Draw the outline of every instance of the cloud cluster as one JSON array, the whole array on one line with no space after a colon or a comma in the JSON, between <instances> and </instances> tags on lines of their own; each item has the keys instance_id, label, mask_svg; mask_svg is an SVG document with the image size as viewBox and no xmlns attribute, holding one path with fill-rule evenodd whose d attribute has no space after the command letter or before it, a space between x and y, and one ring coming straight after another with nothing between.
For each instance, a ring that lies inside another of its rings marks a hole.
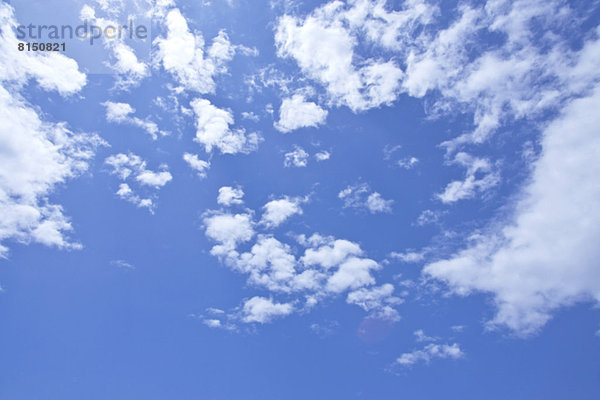
<instances>
[{"instance_id":1,"label":"cloud cluster","mask_svg":"<svg viewBox=\"0 0 600 400\"><path fill-rule=\"evenodd\" d=\"M168 172L168 168L164 164L160 166L158 171L154 171L147 169L147 163L138 156L131 153L126 154L121 153L107 157L104 163L111 168L110 173L119 177L121 181L119 188L116 193L120 198L134 204L138 207L146 208L153 214L155 207L154 199L155 195L148 197L141 197L135 190L130 186L136 184L140 190L145 187L153 192L161 188L172 180L172 175Z\"/></svg>"},{"instance_id":2,"label":"cloud cluster","mask_svg":"<svg viewBox=\"0 0 600 400\"><path fill-rule=\"evenodd\" d=\"M107 101L101 104L104 105L106 109L106 118L108 122L127 124L138 127L146 131L154 141L158 138L157 133L158 133L164 136L168 132L160 131L156 123L155 123L148 118L144 119L140 119L139 117L131 116L135 111L133 107L127 103Z\"/></svg>"},{"instance_id":3,"label":"cloud cluster","mask_svg":"<svg viewBox=\"0 0 600 400\"><path fill-rule=\"evenodd\" d=\"M475 291L487 292L493 296L498 312L488 326L505 325L523 336L534 333L549 320L555 309L584 300L600 301L600 272L598 268L600 227L600 185L598 179L600 172L600 138L597 134L600 118L597 112L600 106L600 87L596 86L589 96L575 100L565 109L561 116L544 130L541 156L534 164L531 180L524 188L512 214L508 219L490 227L488 231L473 236L468 246L451 257L428 264L423 271L426 275L446 282L454 293L465 295Z\"/></svg>"},{"instance_id":4,"label":"cloud cluster","mask_svg":"<svg viewBox=\"0 0 600 400\"><path fill-rule=\"evenodd\" d=\"M230 42L226 33L222 31L214 38L211 45L205 49L205 42L203 36L199 33L191 33L186 20L177 7L168 11L163 21L166 28L166 35L156 38L154 43L158 48L157 56L164 69L173 75L179 84L185 89L203 94L214 93L216 86L214 79L216 75L226 72L226 63L232 59L235 53L235 47Z\"/></svg>"},{"instance_id":5,"label":"cloud cluster","mask_svg":"<svg viewBox=\"0 0 600 400\"><path fill-rule=\"evenodd\" d=\"M347 240L314 234L308 237L301 235L296 236L296 245L305 249L299 253L291 245L281 241L269 232L260 232L261 228L272 229L282 224L291 216L302 212L300 204L307 199L284 197L265 203L263 216L255 223L253 210L237 213L220 210L206 212L204 219L205 236L216 243L211 250L211 254L218 257L225 265L238 272L247 275L249 285L260 290L266 290L269 296L255 296L245 302L237 311L221 316L228 325L236 321L265 323L275 317L289 314L295 311L308 310L326 298L347 294L347 302L361 307L373 317L394 321L400 319L395 307L401 303L401 299L393 296L394 288L390 283L377 287L374 273L381 269L380 263L366 257L358 244ZM229 196L233 189L226 186L219 194L219 198ZM232 204L231 200L222 199L221 204ZM286 301L273 300L274 296L283 297Z\"/></svg>"},{"instance_id":6,"label":"cloud cluster","mask_svg":"<svg viewBox=\"0 0 600 400\"><path fill-rule=\"evenodd\" d=\"M196 116L196 136L194 140L204 146L206 152L212 152L214 148L218 149L221 153L225 154L248 153L256 150L262 139L257 133L251 133L246 135L244 129L238 129L232 130L229 126L234 124L234 119L231 112L214 106L209 100L197 98L192 100L190 104Z\"/></svg>"},{"instance_id":7,"label":"cloud cluster","mask_svg":"<svg viewBox=\"0 0 600 400\"><path fill-rule=\"evenodd\" d=\"M327 116L328 112L320 107L315 103L306 101L303 95L296 94L291 97L283 99L279 112L279 120L274 126L280 131L286 133L304 127L316 127L324 123Z\"/></svg>"},{"instance_id":8,"label":"cloud cluster","mask_svg":"<svg viewBox=\"0 0 600 400\"><path fill-rule=\"evenodd\" d=\"M344 208L348 208L367 209L371 214L380 213L392 213L392 208L393 200L386 200L377 192L372 192L368 184L364 183L362 184L351 185L339 192L338 196L344 203Z\"/></svg>"},{"instance_id":9,"label":"cloud cluster","mask_svg":"<svg viewBox=\"0 0 600 400\"><path fill-rule=\"evenodd\" d=\"M34 242L61 248L78 248L82 246L69 238L68 234L73 228L61 205L51 203L49 198L58 186L86 171L97 147L105 143L97 136L71 132L65 122L52 122L44 120L37 109L26 101L21 94L22 87L31 79L35 79L42 89L55 91L65 96L79 92L86 82L86 75L79 71L75 61L57 52L18 52L16 38L12 29L16 24L11 5L0 3L0 24L3 28L0 33L0 133L0 147L2 151L2 162L0 166L0 257L6 257L8 250L6 240L14 240L24 243Z\"/></svg>"}]
</instances>

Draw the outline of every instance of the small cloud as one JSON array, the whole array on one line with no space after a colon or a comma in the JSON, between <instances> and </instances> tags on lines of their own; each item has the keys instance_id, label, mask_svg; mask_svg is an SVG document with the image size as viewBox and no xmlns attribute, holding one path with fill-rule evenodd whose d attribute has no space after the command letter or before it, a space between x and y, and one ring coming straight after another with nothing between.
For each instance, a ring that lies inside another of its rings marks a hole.
<instances>
[{"instance_id":1,"label":"small cloud","mask_svg":"<svg viewBox=\"0 0 600 400\"><path fill-rule=\"evenodd\" d=\"M320 161L324 161L330 159L331 155L331 153L327 151L320 151L314 155L315 159L320 162Z\"/></svg>"},{"instance_id":2,"label":"small cloud","mask_svg":"<svg viewBox=\"0 0 600 400\"><path fill-rule=\"evenodd\" d=\"M295 146L294 150L285 154L284 157L284 167L305 167L307 166L309 154L305 150L298 146Z\"/></svg>"},{"instance_id":3,"label":"small cloud","mask_svg":"<svg viewBox=\"0 0 600 400\"><path fill-rule=\"evenodd\" d=\"M123 260L113 260L109 263L112 265L116 267L128 270L132 270L136 269L135 266Z\"/></svg>"},{"instance_id":4,"label":"small cloud","mask_svg":"<svg viewBox=\"0 0 600 400\"><path fill-rule=\"evenodd\" d=\"M229 206L233 204L243 204L243 199L244 193L241 187L234 188L229 186L224 186L219 189L219 193L217 199L217 203L225 206Z\"/></svg>"},{"instance_id":5,"label":"small cloud","mask_svg":"<svg viewBox=\"0 0 600 400\"><path fill-rule=\"evenodd\" d=\"M464 357L465 355L457 343L451 345L445 344L436 344L432 343L427 345L422 349L402 354L395 362L395 364L400 366L409 367L417 363L422 362L429 364L431 360L436 358L443 359L451 359L456 360Z\"/></svg>"},{"instance_id":6,"label":"small cloud","mask_svg":"<svg viewBox=\"0 0 600 400\"><path fill-rule=\"evenodd\" d=\"M286 133L304 127L316 127L324 123L327 116L328 112L312 102L307 102L302 94L296 94L289 98L283 99L279 112L279 121L274 124L275 128L282 132Z\"/></svg>"},{"instance_id":7,"label":"small cloud","mask_svg":"<svg viewBox=\"0 0 600 400\"><path fill-rule=\"evenodd\" d=\"M364 208L368 210L372 213L390 213L392 209L393 200L386 200L377 192L372 192L368 184L357 184L350 186L339 192L338 197L344 201L344 208Z\"/></svg>"},{"instance_id":8,"label":"small cloud","mask_svg":"<svg viewBox=\"0 0 600 400\"><path fill-rule=\"evenodd\" d=\"M210 162L199 159L197 155L189 153L184 153L183 158L186 163L194 170L197 172L198 176L202 179L206 178L208 169L210 168Z\"/></svg>"}]
</instances>

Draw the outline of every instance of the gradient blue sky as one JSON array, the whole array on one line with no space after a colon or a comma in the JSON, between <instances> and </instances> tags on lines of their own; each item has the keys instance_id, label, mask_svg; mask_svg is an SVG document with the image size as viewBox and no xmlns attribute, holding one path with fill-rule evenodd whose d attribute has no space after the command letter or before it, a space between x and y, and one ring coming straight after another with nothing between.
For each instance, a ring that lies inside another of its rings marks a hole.
<instances>
[{"instance_id":1,"label":"gradient blue sky","mask_svg":"<svg viewBox=\"0 0 600 400\"><path fill-rule=\"evenodd\" d=\"M508 399L597 399L600 392L600 245L600 113L600 3L593 1L501 1L358 0L345 2L295 1L70 0L54 1L17 0L0 3L0 367L0 399ZM79 24L84 20L102 27L130 19L152 30L149 39L67 40L65 53L19 52L15 29L20 24Z\"/></svg>"}]
</instances>

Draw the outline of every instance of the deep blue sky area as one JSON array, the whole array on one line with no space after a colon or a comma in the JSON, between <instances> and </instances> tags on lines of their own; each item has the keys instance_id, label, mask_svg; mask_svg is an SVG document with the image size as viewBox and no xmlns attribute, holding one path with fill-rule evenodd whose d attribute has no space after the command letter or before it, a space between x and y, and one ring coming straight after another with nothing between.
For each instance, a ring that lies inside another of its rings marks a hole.
<instances>
[{"instance_id":1,"label":"deep blue sky area","mask_svg":"<svg viewBox=\"0 0 600 400\"><path fill-rule=\"evenodd\" d=\"M596 2L551 0L488 1L374 0L325 1L165 0L65 0L50 2L16 0L0 3L0 290L0 399L198 399L203 400L386 399L597 399L600 392L600 246L600 163L600 71L600 8ZM152 27L151 39L101 38L92 46L83 39L67 40L65 52L19 51L14 29L21 24L78 24L84 21L102 27L132 20Z\"/></svg>"}]
</instances>

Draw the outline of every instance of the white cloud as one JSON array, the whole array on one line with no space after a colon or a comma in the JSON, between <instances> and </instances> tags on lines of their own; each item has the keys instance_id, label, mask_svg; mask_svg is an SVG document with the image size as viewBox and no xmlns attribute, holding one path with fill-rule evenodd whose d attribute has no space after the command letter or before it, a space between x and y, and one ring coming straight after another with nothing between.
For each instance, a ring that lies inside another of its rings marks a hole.
<instances>
[{"instance_id":1,"label":"white cloud","mask_svg":"<svg viewBox=\"0 0 600 400\"><path fill-rule=\"evenodd\" d=\"M108 122L124 123L139 127L143 129L151 136L153 140L157 140L157 134L166 135L167 133L160 130L156 124L148 119L143 120L137 117L131 116L136 110L127 103L125 103L107 101L101 104L106 107L106 117Z\"/></svg>"},{"instance_id":2,"label":"white cloud","mask_svg":"<svg viewBox=\"0 0 600 400\"><path fill-rule=\"evenodd\" d=\"M393 60L383 61L377 58L360 58L354 50L358 43L359 26L363 24L366 16L357 17L356 13L364 4L351 5L347 10L342 2L331 2L317 9L305 18L285 15L278 21L275 39L279 57L294 58L302 71L311 78L319 82L326 88L332 103L336 105L345 105L356 111L363 110L393 102L400 90L400 83L403 73ZM348 17L355 17L352 22Z\"/></svg>"},{"instance_id":3,"label":"white cloud","mask_svg":"<svg viewBox=\"0 0 600 400\"><path fill-rule=\"evenodd\" d=\"M293 305L289 303L277 303L272 300L273 299L256 296L244 302L242 313L244 314L243 321L249 323L255 322L263 324L270 321L274 318L288 315L293 312Z\"/></svg>"},{"instance_id":4,"label":"white cloud","mask_svg":"<svg viewBox=\"0 0 600 400\"><path fill-rule=\"evenodd\" d=\"M368 210L372 213L388 213L392 212L392 208L393 200L386 200L377 192L373 192L369 193L371 190L368 184L361 184L351 185L339 192L338 197L344 201L344 208L364 208Z\"/></svg>"},{"instance_id":5,"label":"white cloud","mask_svg":"<svg viewBox=\"0 0 600 400\"><path fill-rule=\"evenodd\" d=\"M464 181L454 181L448 184L443 192L436 196L444 203L452 203L464 199L468 199L474 197L477 192L484 192L488 190L499 183L499 175L493 168L489 160L471 156L463 152L455 154L454 163L459 164L467 169ZM476 176L484 174L479 178Z\"/></svg>"},{"instance_id":6,"label":"white cloud","mask_svg":"<svg viewBox=\"0 0 600 400\"><path fill-rule=\"evenodd\" d=\"M205 232L208 237L220 244L213 247L211 251L212 254L222 256L235 249L238 244L249 241L254 235L253 223L250 214L234 214L223 213L208 216L204 218Z\"/></svg>"},{"instance_id":7,"label":"white cloud","mask_svg":"<svg viewBox=\"0 0 600 400\"><path fill-rule=\"evenodd\" d=\"M60 248L76 249L82 246L68 237L72 227L68 217L64 215L62 206L50 202L49 198L59 186L85 172L97 146L106 144L98 136L71 132L66 123L44 121L36 109L22 97L20 91L30 78L35 78L43 90L54 90L64 96L78 92L86 84L86 75L80 72L75 61L59 53L53 52L18 52L17 47L18 42L11 27L16 26L12 6L0 2L0 24L3 28L0 34L0 123L0 147L2 151L2 162L0 166L0 257L5 257L9 251L5 241L12 240L22 243L35 242Z\"/></svg>"},{"instance_id":8,"label":"white cloud","mask_svg":"<svg viewBox=\"0 0 600 400\"><path fill-rule=\"evenodd\" d=\"M43 89L49 91L56 91L64 96L77 93L85 86L87 79L85 73L81 72L76 61L58 52L38 52L18 51L18 45L19 41L14 34L14 29L17 25L14 15L14 9L8 4L3 1L0 5L0 26L5 27L0 35L0 80L4 82L11 81L22 86L30 78L34 78Z\"/></svg>"},{"instance_id":9,"label":"white cloud","mask_svg":"<svg viewBox=\"0 0 600 400\"><path fill-rule=\"evenodd\" d=\"M210 169L210 162L202 160L200 160L196 154L184 153L183 156L184 161L194 170L196 171L199 177L203 179L206 178L208 169Z\"/></svg>"},{"instance_id":10,"label":"white cloud","mask_svg":"<svg viewBox=\"0 0 600 400\"><path fill-rule=\"evenodd\" d=\"M133 204L141 208L147 208L152 214L154 209L154 201L150 198L143 198L136 194L127 183L121 183L116 193L120 198Z\"/></svg>"},{"instance_id":11,"label":"white cloud","mask_svg":"<svg viewBox=\"0 0 600 400\"><path fill-rule=\"evenodd\" d=\"M358 244L346 240L314 234L308 238L303 235L296 235L297 242L306 249L301 257L296 257L294 247L280 241L271 234L257 234L255 242L248 251L238 252L238 245L251 241L256 234L255 229L266 223L255 224L252 218L253 212L249 209L247 214L226 214L219 212L209 211L204 220L206 237L218 243L211 249L211 254L215 255L227 266L237 272L247 275L247 284L267 290L274 294L284 293L293 304L304 302L303 307L293 309L308 311L325 298L337 296L349 291L356 291L347 298L349 303L356 304L370 312L371 317L393 321L399 320L399 315L394 306L401 304L401 299L392 296L393 286L388 284L368 290L360 290L376 283L372 273L382 267L373 260L363 257L363 252ZM244 322L251 322L254 317L240 319ZM232 319L241 318L234 313L229 315ZM271 318L265 318L265 323Z\"/></svg>"},{"instance_id":12,"label":"white cloud","mask_svg":"<svg viewBox=\"0 0 600 400\"><path fill-rule=\"evenodd\" d=\"M542 154L534 164L530 183L525 186L515 207L513 216L501 224L495 224L483 235L474 236L468 247L448 259L428 264L423 271L426 275L446 282L454 293L465 295L477 290L492 294L498 311L490 326L504 325L523 335L534 333L550 319L553 311L560 307L586 300L600 301L600 274L597 267L600 251L597 240L600 236L600 187L597 180L600 175L600 138L597 133L600 117L597 111L600 107L600 87L595 87L588 97L575 100L543 131Z\"/></svg>"},{"instance_id":13,"label":"white cloud","mask_svg":"<svg viewBox=\"0 0 600 400\"><path fill-rule=\"evenodd\" d=\"M429 224L438 222L442 214L440 211L433 211L428 209L421 212L421 213L417 219L416 224L419 226L423 226Z\"/></svg>"},{"instance_id":14,"label":"white cloud","mask_svg":"<svg viewBox=\"0 0 600 400\"><path fill-rule=\"evenodd\" d=\"M284 154L284 167L306 167L308 163L308 159L309 155L304 149L298 146L295 146L294 150Z\"/></svg>"},{"instance_id":15,"label":"white cloud","mask_svg":"<svg viewBox=\"0 0 600 400\"><path fill-rule=\"evenodd\" d=\"M146 168L147 163L138 156L131 153L126 154L120 153L106 158L105 164L112 167L111 174L116 175L123 181L120 185L116 194L122 199L132 203L139 207L146 208L152 213L154 210L154 203L151 197L144 198L137 194L126 181L132 178L140 187L140 191L142 186L148 186L156 190L158 190L172 180L172 176L167 170L167 165L160 165L160 171L153 171Z\"/></svg>"},{"instance_id":16,"label":"white cloud","mask_svg":"<svg viewBox=\"0 0 600 400\"><path fill-rule=\"evenodd\" d=\"M216 319L204 319L203 322L205 325L211 328L218 328L222 327L222 324L220 320Z\"/></svg>"},{"instance_id":17,"label":"white cloud","mask_svg":"<svg viewBox=\"0 0 600 400\"><path fill-rule=\"evenodd\" d=\"M422 329L420 329L415 331L414 330L413 334L415 337L416 342L434 342L438 340L437 338L433 337L427 336Z\"/></svg>"},{"instance_id":18,"label":"white cloud","mask_svg":"<svg viewBox=\"0 0 600 400\"><path fill-rule=\"evenodd\" d=\"M257 149L259 143L262 139L255 133L246 135L243 129L232 130L229 126L234 124L234 118L230 111L219 108L211 104L209 100L197 98L192 100L190 104L196 116L196 136L194 140L204 146L206 152L210 152L216 147L221 153L225 154L248 153Z\"/></svg>"},{"instance_id":19,"label":"white cloud","mask_svg":"<svg viewBox=\"0 0 600 400\"><path fill-rule=\"evenodd\" d=\"M375 280L371 274L372 269L373 270L381 269L378 263L370 259L363 259L355 257L350 257L347 260L340 264L338 270L327 280L327 290L336 293L340 293L350 289L354 290L364 286L370 285L375 283Z\"/></svg>"},{"instance_id":20,"label":"white cloud","mask_svg":"<svg viewBox=\"0 0 600 400\"><path fill-rule=\"evenodd\" d=\"M213 40L212 45L205 51L205 41L201 34L191 32L185 19L178 8L173 8L167 13L164 23L167 29L166 37L159 37L154 42L158 47L158 57L166 71L170 72L185 89L204 94L209 93L214 93L216 86L213 78L218 74L226 72L225 64L230 61L235 53L235 46L231 45L225 32L221 31Z\"/></svg>"},{"instance_id":21,"label":"white cloud","mask_svg":"<svg viewBox=\"0 0 600 400\"><path fill-rule=\"evenodd\" d=\"M122 37L109 38L103 34L102 40L106 48L110 49L114 61L112 64L108 63L109 67L119 75L119 79L116 85L122 88L127 88L133 85L137 85L144 78L150 75L150 68L146 63L139 61L133 49L124 42ZM88 5L84 5L80 12L80 19L94 25L99 26L104 32L108 26L120 26L118 22L113 20L97 17L94 9ZM108 14L116 17L121 10L113 6L116 2L111 2L110 6L106 1L104 3L100 3L101 9Z\"/></svg>"},{"instance_id":22,"label":"white cloud","mask_svg":"<svg viewBox=\"0 0 600 400\"><path fill-rule=\"evenodd\" d=\"M225 186L220 188L217 200L218 204L223 204L221 205L229 206L233 204L243 204L243 200L244 193L241 187L233 188L229 186Z\"/></svg>"},{"instance_id":23,"label":"white cloud","mask_svg":"<svg viewBox=\"0 0 600 400\"><path fill-rule=\"evenodd\" d=\"M358 244L342 239L333 240L325 239L325 243L319 247L310 248L306 250L304 255L301 259L301 262L306 266L319 265L327 269L338 265L350 256L359 256L363 254L363 252Z\"/></svg>"},{"instance_id":24,"label":"white cloud","mask_svg":"<svg viewBox=\"0 0 600 400\"><path fill-rule=\"evenodd\" d=\"M390 253L390 257L394 258L406 263L414 263L422 261L425 259L425 251L417 252L411 251L410 251L402 253L398 252L394 252Z\"/></svg>"},{"instance_id":25,"label":"white cloud","mask_svg":"<svg viewBox=\"0 0 600 400\"><path fill-rule=\"evenodd\" d=\"M304 127L316 127L324 123L327 116L328 112L313 102L307 102L302 94L296 94L291 97L283 99L279 112L279 120L274 125L278 130L285 133Z\"/></svg>"},{"instance_id":26,"label":"white cloud","mask_svg":"<svg viewBox=\"0 0 600 400\"><path fill-rule=\"evenodd\" d=\"M444 344L436 344L432 343L427 345L421 350L415 350L411 352L402 354L396 361L396 364L407 367L415 364L419 362L424 362L428 364L431 360L436 358L445 359L459 359L464 357L464 353L456 342L452 345Z\"/></svg>"},{"instance_id":27,"label":"white cloud","mask_svg":"<svg viewBox=\"0 0 600 400\"><path fill-rule=\"evenodd\" d=\"M375 192L369 195L366 202L366 206L368 210L372 213L382 213L380 212L391 213L392 209L393 200L387 200L383 199L379 193Z\"/></svg>"},{"instance_id":28,"label":"white cloud","mask_svg":"<svg viewBox=\"0 0 600 400\"><path fill-rule=\"evenodd\" d=\"M167 171L163 171L155 172L148 170L141 171L136 177L136 180L143 185L152 186L152 187L159 188L165 185L172 180L172 175Z\"/></svg>"},{"instance_id":29,"label":"white cloud","mask_svg":"<svg viewBox=\"0 0 600 400\"><path fill-rule=\"evenodd\" d=\"M280 199L270 201L263 206L264 212L260 223L263 224L269 228L277 227L290 217L296 214L302 214L302 210L300 204L305 201L305 199L299 198L291 198L287 196Z\"/></svg>"},{"instance_id":30,"label":"white cloud","mask_svg":"<svg viewBox=\"0 0 600 400\"><path fill-rule=\"evenodd\" d=\"M331 157L331 153L327 151L321 151L317 153L314 156L317 161L323 161L327 160Z\"/></svg>"},{"instance_id":31,"label":"white cloud","mask_svg":"<svg viewBox=\"0 0 600 400\"><path fill-rule=\"evenodd\" d=\"M254 122L258 122L260 119L260 117L253 112L242 112L241 114L243 119L245 119L250 120Z\"/></svg>"},{"instance_id":32,"label":"white cloud","mask_svg":"<svg viewBox=\"0 0 600 400\"><path fill-rule=\"evenodd\" d=\"M386 319L394 321L398 321L400 317L398 313L392 306L401 304L403 302L400 298L393 296L394 288L392 284L387 283L378 287L366 288L362 288L349 293L346 299L347 303L357 305L365 310L365 311L374 312L373 315L378 317L381 319Z\"/></svg>"},{"instance_id":33,"label":"white cloud","mask_svg":"<svg viewBox=\"0 0 600 400\"><path fill-rule=\"evenodd\" d=\"M398 166L399 166L405 169L411 169L417 165L419 161L419 159L415 157L408 157L397 161Z\"/></svg>"}]
</instances>

